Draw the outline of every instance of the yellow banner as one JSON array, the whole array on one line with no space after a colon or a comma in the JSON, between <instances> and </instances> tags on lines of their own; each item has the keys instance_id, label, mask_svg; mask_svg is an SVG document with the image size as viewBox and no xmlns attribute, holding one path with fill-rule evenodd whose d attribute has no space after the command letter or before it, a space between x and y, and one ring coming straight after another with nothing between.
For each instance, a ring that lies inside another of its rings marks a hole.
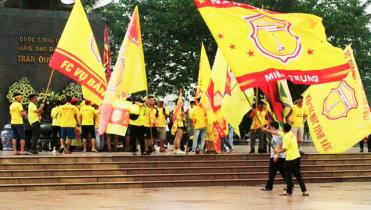
<instances>
[{"instance_id":1,"label":"yellow banner","mask_svg":"<svg viewBox=\"0 0 371 210\"><path fill-rule=\"evenodd\" d=\"M358 69L354 58L352 48L349 46L345 49L344 54L348 62L351 67L351 71L345 79L339 82L311 86L303 95L305 105L309 112L307 120L312 138L316 148L319 153L342 153L349 149L365 137L371 133L371 114Z\"/></svg>"},{"instance_id":2,"label":"yellow banner","mask_svg":"<svg viewBox=\"0 0 371 210\"><path fill-rule=\"evenodd\" d=\"M76 0L75 4L54 53L49 64L50 67L57 70L82 85L83 93L84 98L89 100L98 105L102 102L107 85L106 79L99 51L87 17L80 0Z\"/></svg>"},{"instance_id":3,"label":"yellow banner","mask_svg":"<svg viewBox=\"0 0 371 210\"><path fill-rule=\"evenodd\" d=\"M338 81L346 76L349 68L341 49L333 47L327 40L321 18L310 14L292 13L280 13L264 10L245 4L220 0L193 0L206 23L219 47L222 51L230 67L242 89L244 90L251 87L257 87L268 82L284 79L290 80L295 83L302 84L317 84L334 81Z\"/></svg>"}]
</instances>

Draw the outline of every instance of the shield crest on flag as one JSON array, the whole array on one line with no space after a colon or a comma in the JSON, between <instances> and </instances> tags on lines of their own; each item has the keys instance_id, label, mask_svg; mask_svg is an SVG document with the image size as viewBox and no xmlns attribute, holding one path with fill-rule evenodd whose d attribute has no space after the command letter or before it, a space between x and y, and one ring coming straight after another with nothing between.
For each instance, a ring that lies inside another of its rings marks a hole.
<instances>
[{"instance_id":1,"label":"shield crest on flag","mask_svg":"<svg viewBox=\"0 0 371 210\"><path fill-rule=\"evenodd\" d=\"M355 95L355 91L349 84L344 81L342 81L337 88L331 90L328 95L325 99L323 103L323 110L322 114L326 116L328 119L335 120L344 117L346 117L349 111L354 108L357 108L358 106L357 100Z\"/></svg>"},{"instance_id":2,"label":"shield crest on flag","mask_svg":"<svg viewBox=\"0 0 371 210\"><path fill-rule=\"evenodd\" d=\"M264 55L270 58L276 59L285 64L292 60L296 59L300 54L302 50L302 46L300 41L300 37L296 36L291 30L292 24L288 21L276 19L265 15L259 14L257 15L244 17L244 19L251 27L252 31L249 37L253 42L257 50Z\"/></svg>"}]
</instances>

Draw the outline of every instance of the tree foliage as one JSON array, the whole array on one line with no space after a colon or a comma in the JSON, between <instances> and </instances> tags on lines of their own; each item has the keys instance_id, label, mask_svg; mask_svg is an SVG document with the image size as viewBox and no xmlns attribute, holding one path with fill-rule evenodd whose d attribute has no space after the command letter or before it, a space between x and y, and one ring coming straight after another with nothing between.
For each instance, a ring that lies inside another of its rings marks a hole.
<instances>
[{"instance_id":1,"label":"tree foliage","mask_svg":"<svg viewBox=\"0 0 371 210\"><path fill-rule=\"evenodd\" d=\"M194 87L197 80L201 41L205 42L211 63L217 47L208 29L194 5L193 0L142 0L139 9L147 74L150 92L162 95L169 93L175 93L177 89L181 87L187 89ZM366 7L370 4L370 0L363 4L358 0L283 0L239 0L238 2L246 3L266 9L282 12L293 12L310 13L322 17L329 41L335 46L343 48L348 44L352 44L357 62L363 79L368 98L371 99L371 67L370 63L371 35L370 30L367 26L370 22L370 15L366 14ZM111 32L113 56L114 61L125 34L128 23L137 1L133 0L121 0L119 4L112 4L95 12L101 13L106 20ZM294 97L301 93L305 87L301 86L294 86Z\"/></svg>"}]
</instances>

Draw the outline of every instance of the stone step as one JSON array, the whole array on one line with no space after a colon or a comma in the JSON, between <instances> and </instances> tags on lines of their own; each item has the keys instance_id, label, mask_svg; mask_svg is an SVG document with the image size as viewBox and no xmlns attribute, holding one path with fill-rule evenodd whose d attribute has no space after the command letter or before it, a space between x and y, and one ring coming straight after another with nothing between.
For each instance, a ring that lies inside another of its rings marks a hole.
<instances>
[{"instance_id":1,"label":"stone step","mask_svg":"<svg viewBox=\"0 0 371 210\"><path fill-rule=\"evenodd\" d=\"M0 177L0 185L9 184L35 184L58 183L75 183L98 182L116 182L139 181L161 181L192 180L203 179L203 180L226 179L263 179L268 177L268 172L247 172L242 173L204 173L182 174L149 174L127 175L95 175L73 176L46 176L24 177ZM314 177L331 177L338 178L350 176L371 176L371 170L346 170L344 171L302 171L304 179ZM281 175L277 174L277 178L281 178Z\"/></svg>"},{"instance_id":2,"label":"stone step","mask_svg":"<svg viewBox=\"0 0 371 210\"><path fill-rule=\"evenodd\" d=\"M18 177L41 176L65 176L72 175L70 176L79 175L114 175L137 174L166 174L189 173L222 173L227 171L231 173L246 172L266 172L268 169L268 164L262 166L218 166L210 167L212 166L202 167L162 167L140 168L115 168L93 169L38 169L8 170L0 170L0 177ZM310 165L304 165L304 164L300 167L305 171L332 171L355 170L367 170L371 169L371 164L352 164Z\"/></svg>"},{"instance_id":3,"label":"stone step","mask_svg":"<svg viewBox=\"0 0 371 210\"><path fill-rule=\"evenodd\" d=\"M269 164L267 160L198 160L196 161L146 161L124 162L97 162L75 163L6 163L0 164L0 170L12 170L29 169L27 170L36 169L92 169L115 168L142 168L165 167L202 167L225 166L265 166ZM343 164L371 164L371 159L366 158L362 159L358 158L353 158L351 159L340 159L334 160L330 159L316 160L303 160L302 163L304 165L320 165Z\"/></svg>"},{"instance_id":4,"label":"stone step","mask_svg":"<svg viewBox=\"0 0 371 210\"><path fill-rule=\"evenodd\" d=\"M239 186L248 185L263 185L266 181L266 179L225 179L203 180L198 179L196 180L188 180L166 181L138 181L116 182L97 182L75 183L55 183L33 184L8 184L0 185L0 191L35 191L58 190L77 190L86 189L84 190L93 189L113 189L136 188L145 188L168 187L179 187L202 186L224 186L241 185ZM364 177L360 176L349 176L345 177L336 178L332 177L309 177L305 179L306 183L319 182L338 182L345 181L349 182L356 181L371 181L371 177L367 176ZM277 183L282 183L282 179L277 179Z\"/></svg>"},{"instance_id":5,"label":"stone step","mask_svg":"<svg viewBox=\"0 0 371 210\"><path fill-rule=\"evenodd\" d=\"M123 153L117 154L113 153L95 153L87 154L75 153L77 154L58 156L33 156L35 155L27 156L18 156L0 157L0 164L3 163L73 163L96 162L120 162L149 161L185 161L208 160L265 160L269 159L268 154L256 154L252 155L242 154L230 154L208 155L163 155L141 156L132 156L127 153ZM330 159L334 160L337 159L360 158L364 158L371 159L371 153L355 153L353 154L332 154L328 155L318 154L306 154L302 155L302 160L311 160Z\"/></svg>"}]
</instances>

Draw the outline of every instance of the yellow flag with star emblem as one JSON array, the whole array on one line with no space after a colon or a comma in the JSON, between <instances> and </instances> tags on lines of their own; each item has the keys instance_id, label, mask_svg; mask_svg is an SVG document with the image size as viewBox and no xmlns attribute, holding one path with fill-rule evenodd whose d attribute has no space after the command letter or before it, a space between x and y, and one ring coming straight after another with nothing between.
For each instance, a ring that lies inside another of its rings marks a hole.
<instances>
[{"instance_id":1,"label":"yellow flag with star emblem","mask_svg":"<svg viewBox=\"0 0 371 210\"><path fill-rule=\"evenodd\" d=\"M363 88L362 81L354 58L352 49L349 45L345 50L344 53L351 67L351 71L343 81L311 86L303 94L305 104L308 111L307 122L314 145L319 153L341 153L351 148L371 133L371 115L370 110L365 92Z\"/></svg>"},{"instance_id":2,"label":"yellow flag with star emblem","mask_svg":"<svg viewBox=\"0 0 371 210\"><path fill-rule=\"evenodd\" d=\"M310 14L292 13L280 13L264 10L245 4L220 0L195 0L194 2L211 32L219 47L223 53L242 90L245 90L251 87L258 87L269 82L279 80L286 79L298 84L317 84L340 80L345 77L349 70L349 66L343 54L341 49L333 47L327 40L321 18Z\"/></svg>"}]
</instances>

